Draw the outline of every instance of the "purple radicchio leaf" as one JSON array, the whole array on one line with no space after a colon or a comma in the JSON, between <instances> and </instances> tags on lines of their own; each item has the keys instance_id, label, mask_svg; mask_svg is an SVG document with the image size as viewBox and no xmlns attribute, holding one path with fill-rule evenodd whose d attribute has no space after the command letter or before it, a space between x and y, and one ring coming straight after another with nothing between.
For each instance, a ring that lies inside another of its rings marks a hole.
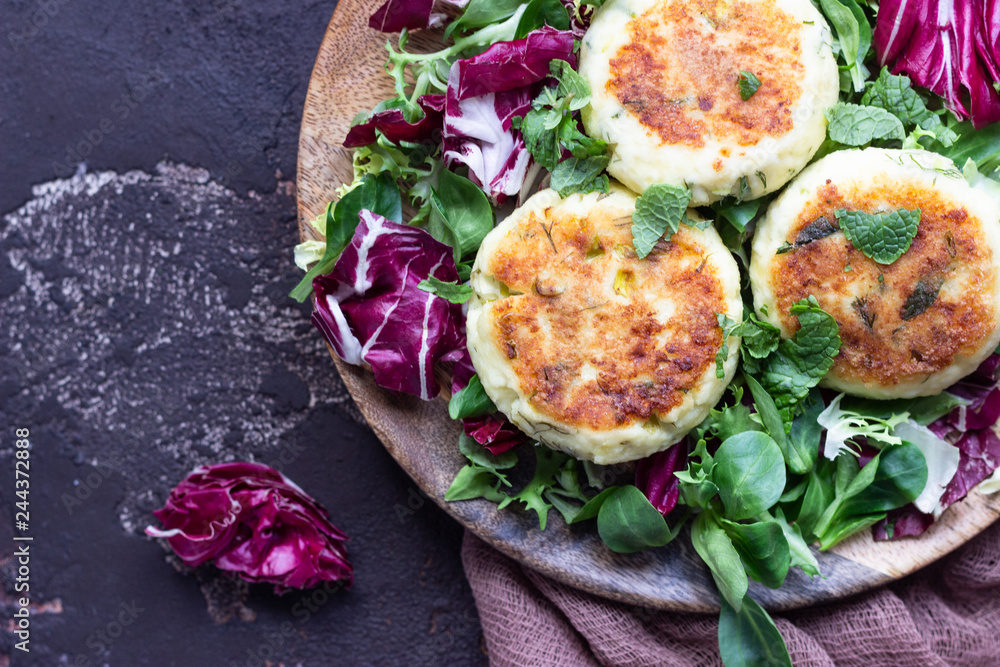
<instances>
[{"instance_id":1,"label":"purple radicchio leaf","mask_svg":"<svg viewBox=\"0 0 1000 667\"><path fill-rule=\"evenodd\" d=\"M879 454L880 450L869 443L866 437L858 437L853 440L856 442L858 449L858 455L857 460L859 465L859 469L862 469L876 457Z\"/></svg>"},{"instance_id":2,"label":"purple radicchio leaf","mask_svg":"<svg viewBox=\"0 0 1000 667\"><path fill-rule=\"evenodd\" d=\"M542 81L550 76L550 61L555 60L565 60L575 67L576 59L573 53L574 40L572 33L545 26L531 32L524 39L496 43L484 52L472 58L455 61L449 76L449 96L456 96L459 101L488 94L520 89Z\"/></svg>"},{"instance_id":3,"label":"purple radicchio leaf","mask_svg":"<svg viewBox=\"0 0 1000 667\"><path fill-rule=\"evenodd\" d=\"M679 498L679 481L674 473L685 469L687 463L688 443L685 439L663 451L641 460L636 464L635 486L642 491L650 502L663 516L667 516L676 506Z\"/></svg>"},{"instance_id":4,"label":"purple radicchio leaf","mask_svg":"<svg viewBox=\"0 0 1000 667\"><path fill-rule=\"evenodd\" d=\"M997 386L997 376L1000 369L1000 354L994 354L989 357L971 374L948 389L948 392L970 401L969 405L958 406L945 417L946 422L955 429L962 433L992 426L1000 417L1000 390Z\"/></svg>"},{"instance_id":5,"label":"purple radicchio leaf","mask_svg":"<svg viewBox=\"0 0 1000 667\"><path fill-rule=\"evenodd\" d=\"M338 355L346 362L359 365L365 362L372 368L377 384L388 389L416 395L427 401L438 394L439 387L434 375L435 363L459 360L466 347L462 307L419 288L417 284L431 276L446 282L457 282L458 276L451 248L435 239L424 230L394 223L368 210L361 210L358 228L330 274L315 278L316 308L311 319Z\"/></svg>"},{"instance_id":6,"label":"purple radicchio leaf","mask_svg":"<svg viewBox=\"0 0 1000 667\"><path fill-rule=\"evenodd\" d=\"M452 372L452 377L451 392L453 395L465 388L476 373L476 370L471 360L471 357L466 348L462 353L461 357L455 361Z\"/></svg>"},{"instance_id":7,"label":"purple radicchio leaf","mask_svg":"<svg viewBox=\"0 0 1000 667\"><path fill-rule=\"evenodd\" d=\"M488 451L495 456L506 452L530 440L530 438L508 421L508 419L500 412L482 416L463 419L464 432L478 442Z\"/></svg>"},{"instance_id":8,"label":"purple radicchio leaf","mask_svg":"<svg viewBox=\"0 0 1000 667\"><path fill-rule=\"evenodd\" d=\"M948 414L929 425L929 429L939 437L955 444L960 451L958 470L941 496L941 509L946 508L965 497L969 491L993 473L1000 465L1000 440L991 427L1000 419L1000 389L996 383L1000 370L1000 354L994 354L985 360L976 371L951 387L946 391L969 401L969 405L958 406ZM881 522L874 527L876 536L885 529ZM893 539L905 535L894 530ZM911 511L919 514L915 507Z\"/></svg>"},{"instance_id":9,"label":"purple radicchio leaf","mask_svg":"<svg viewBox=\"0 0 1000 667\"><path fill-rule=\"evenodd\" d=\"M147 527L145 532L152 537L165 538L184 563L193 567L212 560L219 569L233 572L252 582L273 583L279 595L291 588L309 588L323 582L340 581L350 586L353 580L353 571L343 546L348 537L329 522L327 511L295 484L276 470L259 464L237 462L201 467L193 471L172 490L164 507L152 513L163 525L163 529Z\"/></svg>"},{"instance_id":10,"label":"purple radicchio leaf","mask_svg":"<svg viewBox=\"0 0 1000 667\"><path fill-rule=\"evenodd\" d=\"M1000 416L1000 389L994 386L990 387L983 387L969 383L960 383L950 388L948 392L971 401L969 405L958 406L946 416L947 422L960 432L965 432L987 428L995 424Z\"/></svg>"},{"instance_id":11,"label":"purple radicchio leaf","mask_svg":"<svg viewBox=\"0 0 1000 667\"><path fill-rule=\"evenodd\" d=\"M576 40L582 40L587 30L590 26L595 8L593 5L586 5L580 4L578 8L576 0L562 0L562 4L566 7L570 17L570 28Z\"/></svg>"},{"instance_id":12,"label":"purple radicchio leaf","mask_svg":"<svg viewBox=\"0 0 1000 667\"><path fill-rule=\"evenodd\" d=\"M442 27L447 21L449 15L442 11L449 7L460 9L465 7L469 0L388 0L373 13L369 20L369 27L382 32L399 32L404 29L412 30Z\"/></svg>"},{"instance_id":13,"label":"purple radicchio leaf","mask_svg":"<svg viewBox=\"0 0 1000 667\"><path fill-rule=\"evenodd\" d=\"M965 497L969 491L993 473L1000 465L1000 440L990 427L964 433L956 444L961 453L958 470L946 489L941 499L942 507L947 507Z\"/></svg>"},{"instance_id":14,"label":"purple radicchio leaf","mask_svg":"<svg viewBox=\"0 0 1000 667\"><path fill-rule=\"evenodd\" d=\"M892 65L893 74L906 73L914 83L924 87L945 98L948 107L961 119L971 117L974 127L979 128L1000 119L1000 94L993 86L994 81L1000 80L1000 65L997 58L1000 50L1000 6L996 0L885 0L880 4L873 38L879 65ZM966 93L971 104L971 111L965 106Z\"/></svg>"},{"instance_id":15,"label":"purple radicchio leaf","mask_svg":"<svg viewBox=\"0 0 1000 667\"><path fill-rule=\"evenodd\" d=\"M912 503L902 507L889 511L886 518L873 525L873 536L876 541L896 540L905 537L914 537L923 534L934 522L934 516L920 511ZM892 531L890 536L890 526Z\"/></svg>"},{"instance_id":16,"label":"purple radicchio leaf","mask_svg":"<svg viewBox=\"0 0 1000 667\"><path fill-rule=\"evenodd\" d=\"M512 129L513 118L527 114L543 80L549 76L549 63L556 58L574 62L572 32L557 30L546 26L531 33L523 39L495 44L480 55L454 63L449 73L444 130L444 156L450 167L459 162L468 166L470 179L477 183L497 206L519 193L529 169L531 157L519 132Z\"/></svg>"},{"instance_id":17,"label":"purple radicchio leaf","mask_svg":"<svg viewBox=\"0 0 1000 667\"><path fill-rule=\"evenodd\" d=\"M428 94L419 97L417 102L424 115L420 120L411 123L406 120L401 109L388 109L374 114L366 120L351 127L344 141L344 146L350 148L365 146L375 142L377 138L376 129L392 142L398 144L402 141L417 143L428 141L439 143L445 105L445 96Z\"/></svg>"}]
</instances>

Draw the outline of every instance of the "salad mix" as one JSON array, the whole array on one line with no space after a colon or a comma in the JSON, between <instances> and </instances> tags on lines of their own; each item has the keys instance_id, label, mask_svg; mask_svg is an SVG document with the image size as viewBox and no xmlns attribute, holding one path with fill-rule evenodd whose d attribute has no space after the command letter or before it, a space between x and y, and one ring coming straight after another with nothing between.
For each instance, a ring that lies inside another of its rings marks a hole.
<instances>
[{"instance_id":1,"label":"salad mix","mask_svg":"<svg viewBox=\"0 0 1000 667\"><path fill-rule=\"evenodd\" d=\"M543 530L552 508L569 524L593 520L607 548L625 554L670 543L689 521L692 544L711 572L721 596L720 647L725 665L791 664L774 622L747 593L749 578L776 589L794 566L813 576L821 575L811 544L824 550L867 528L877 541L920 535L950 506L978 486L984 491L1000 490L1000 440L992 429L1000 414L1000 354L994 353L971 375L937 396L887 401L853 397L817 388L841 347L838 324L811 296L790 309L801 326L789 340L747 308L741 324L719 315L723 339L741 336L741 368L720 404L684 440L636 464L633 478L624 483L610 470L534 444L498 411L476 376L466 346L463 304L473 293L467 282L480 243L502 213L540 188L551 187L561 195L609 190L609 145L584 134L579 113L590 102L589 84L575 71L580 40L601 0L389 0L371 16L371 27L400 35L388 43L386 69L396 94L356 119L343 144L354 149L354 179L312 224L326 242L305 242L296 249L296 261L307 273L292 295L301 301L316 293L313 321L342 360L371 367L378 385L431 400L440 390L433 370L443 366L451 371L449 415L464 424L458 447L467 460L446 495L448 501L481 498L534 511ZM860 0L817 0L832 29L840 73L841 101L827 111L828 135L814 159L846 147L923 148L941 154L941 170L960 168L971 184L1000 198L1000 3L990 0ZM653 185L638 200L632 222L634 250L640 258L682 224L713 224L745 269L755 223L773 196L752 200L731 196L703 210L710 223L694 223L685 214L691 192L682 186ZM853 244L876 261L890 264L910 246L919 223L919 210L880 215L838 211L838 223ZM410 30L443 29L443 48L431 54L407 51ZM747 100L761 83L753 73L741 71L738 84ZM729 351L725 343L718 356L719 376Z\"/></svg>"}]
</instances>

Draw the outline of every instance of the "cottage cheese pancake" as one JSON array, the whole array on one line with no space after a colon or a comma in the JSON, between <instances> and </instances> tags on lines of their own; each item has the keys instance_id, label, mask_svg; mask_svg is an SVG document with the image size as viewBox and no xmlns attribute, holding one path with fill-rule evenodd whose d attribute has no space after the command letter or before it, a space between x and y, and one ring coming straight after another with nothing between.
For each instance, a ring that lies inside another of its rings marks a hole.
<instances>
[{"instance_id":1,"label":"cottage cheese pancake","mask_svg":"<svg viewBox=\"0 0 1000 667\"><path fill-rule=\"evenodd\" d=\"M973 370L1000 344L1000 203L970 186L948 159L930 152L871 149L834 152L803 171L770 207L754 238L750 272L756 310L789 336L797 329L796 319L787 313L794 302L811 294L839 323L842 348L823 384L850 393L877 398L911 397L937 394ZM911 246L900 258L888 265L878 264L852 245L841 230L835 213L839 208L874 213L920 209L920 223Z\"/></svg>"},{"instance_id":2,"label":"cottage cheese pancake","mask_svg":"<svg viewBox=\"0 0 1000 667\"><path fill-rule=\"evenodd\" d=\"M597 13L583 40L579 70L592 87L592 103L582 111L587 134L611 142L614 153L607 171L639 194L654 183L685 184L693 190L692 205L703 205L731 194L751 199L780 188L809 161L826 136L824 111L838 101L839 75L830 46L831 34L824 19L808 0L609 0ZM754 74L762 83L747 101L740 96L740 70Z\"/></svg>"},{"instance_id":3,"label":"cottage cheese pancake","mask_svg":"<svg viewBox=\"0 0 1000 667\"><path fill-rule=\"evenodd\" d=\"M716 376L716 356L723 342L716 312L741 320L739 268L715 231L683 225L669 242L661 240L651 254L640 261L632 248L631 225L636 196L615 183L610 194L573 195L563 200L551 189L535 195L484 239L470 280L475 294L470 304L467 329L471 357L487 393L512 422L534 438L577 457L605 464L641 458L670 446L706 417L735 373L738 339L731 339L722 379Z\"/></svg>"}]
</instances>

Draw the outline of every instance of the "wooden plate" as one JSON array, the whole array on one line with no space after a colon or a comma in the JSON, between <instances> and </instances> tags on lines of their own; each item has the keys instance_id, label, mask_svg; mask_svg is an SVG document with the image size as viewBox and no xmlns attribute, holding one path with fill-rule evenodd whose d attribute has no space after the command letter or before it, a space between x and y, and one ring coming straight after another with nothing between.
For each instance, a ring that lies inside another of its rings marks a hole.
<instances>
[{"instance_id":1,"label":"wooden plate","mask_svg":"<svg viewBox=\"0 0 1000 667\"><path fill-rule=\"evenodd\" d=\"M378 389L370 373L334 359L345 383L372 427L392 455L427 496L474 533L517 561L567 584L611 599L665 609L707 612L717 610L717 593L707 572L684 534L667 547L633 555L617 555L603 546L592 523L567 528L555 511L550 513L548 529L539 531L533 512L497 511L493 504L483 500L446 503L442 497L465 460L457 450L458 426L449 419L443 399L427 402ZM338 186L353 179L351 153L340 145L354 116L393 95L391 80L384 72L385 42L396 37L369 29L366 21L382 0L340 0L329 26L312 74L303 116L299 147L298 184L299 226L303 238L316 238L306 222L323 212ZM817 554L825 578L811 579L795 569L781 589L773 591L751 582L751 594L770 610L791 609L855 594L913 572L956 548L996 520L1000 513L1000 494L986 496L972 492L966 500L948 509L940 520L921 538L875 543L867 530L826 553ZM433 35L416 34L410 47L428 49L439 42Z\"/></svg>"}]
</instances>

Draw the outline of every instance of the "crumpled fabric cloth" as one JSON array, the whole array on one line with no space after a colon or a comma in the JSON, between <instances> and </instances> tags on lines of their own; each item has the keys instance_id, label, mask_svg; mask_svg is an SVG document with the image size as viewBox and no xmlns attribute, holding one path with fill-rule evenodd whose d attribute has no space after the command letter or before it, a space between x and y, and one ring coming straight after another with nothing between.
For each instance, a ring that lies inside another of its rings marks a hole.
<instances>
[{"instance_id":1,"label":"crumpled fabric cloth","mask_svg":"<svg viewBox=\"0 0 1000 667\"><path fill-rule=\"evenodd\" d=\"M1000 667L1000 521L944 559L902 580L840 602L773 615L796 667ZM478 607L491 667L572 666L637 667L641 666L704 667L721 665L717 647L718 620L716 615L656 611L609 601L556 582L514 562L467 531L462 550L463 564Z\"/></svg>"}]
</instances>

